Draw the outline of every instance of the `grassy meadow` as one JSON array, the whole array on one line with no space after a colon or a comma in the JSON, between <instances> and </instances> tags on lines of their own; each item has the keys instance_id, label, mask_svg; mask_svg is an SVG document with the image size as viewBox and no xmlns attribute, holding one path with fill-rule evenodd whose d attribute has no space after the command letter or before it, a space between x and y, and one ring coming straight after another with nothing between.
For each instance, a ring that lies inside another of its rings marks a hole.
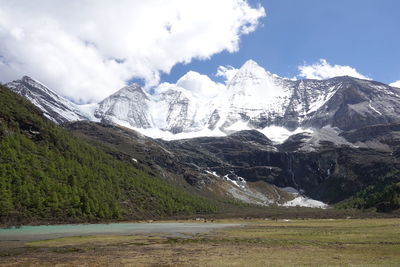
<instances>
[{"instance_id":1,"label":"grassy meadow","mask_svg":"<svg viewBox=\"0 0 400 267\"><path fill-rule=\"evenodd\" d=\"M83 265L90 266L222 266L400 266L400 219L317 219L295 220L267 220L255 219L251 220L235 219L229 220L218 220L217 222L230 222L241 223L240 227L225 228L205 233L192 235L172 236L161 234L122 236L86 236L62 238L50 240L23 243L13 242L1 242L0 255L0 266L71 266Z\"/></svg>"}]
</instances>

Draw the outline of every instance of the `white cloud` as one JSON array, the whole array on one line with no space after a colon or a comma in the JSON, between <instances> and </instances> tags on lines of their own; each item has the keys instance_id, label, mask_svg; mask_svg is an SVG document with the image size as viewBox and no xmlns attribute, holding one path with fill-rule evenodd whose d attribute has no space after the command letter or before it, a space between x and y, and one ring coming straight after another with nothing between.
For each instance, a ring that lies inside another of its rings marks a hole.
<instances>
[{"instance_id":1,"label":"white cloud","mask_svg":"<svg viewBox=\"0 0 400 267\"><path fill-rule=\"evenodd\" d=\"M74 0L61 2L52 0L0 0L0 81L6 82L26 74L43 82L64 95L77 101L98 101L124 85L132 77L145 79L147 86L158 85L160 72L168 72L177 63L189 63L193 58L206 59L217 53L224 51L233 52L237 51L241 35L250 33L256 29L259 19L266 15L263 7L251 7L246 0L191 0L149 0L145 1L123 0L116 1L96 0Z\"/></svg>"},{"instance_id":2,"label":"white cloud","mask_svg":"<svg viewBox=\"0 0 400 267\"><path fill-rule=\"evenodd\" d=\"M390 86L400 88L400 80L395 82L394 82L390 84Z\"/></svg>"},{"instance_id":3,"label":"white cloud","mask_svg":"<svg viewBox=\"0 0 400 267\"><path fill-rule=\"evenodd\" d=\"M239 69L237 69L233 67L228 65L229 66L219 66L216 74L214 76L221 77L225 78L225 83L228 83L236 74L238 70Z\"/></svg>"},{"instance_id":4,"label":"white cloud","mask_svg":"<svg viewBox=\"0 0 400 267\"><path fill-rule=\"evenodd\" d=\"M320 59L317 63L311 65L307 65L299 66L298 68L300 72L299 76L303 78L312 79L316 79L320 80L323 79L327 79L339 76L351 76L356 78L365 79L370 79L370 78L359 73L356 69L349 66L337 65L332 65L324 59Z\"/></svg>"},{"instance_id":5,"label":"white cloud","mask_svg":"<svg viewBox=\"0 0 400 267\"><path fill-rule=\"evenodd\" d=\"M184 88L192 92L192 94L202 99L206 98L210 98L214 97L220 93L225 87L223 84L217 83L211 80L207 75L203 75L199 73L193 71L189 71L177 81L176 85L180 87Z\"/></svg>"},{"instance_id":6,"label":"white cloud","mask_svg":"<svg viewBox=\"0 0 400 267\"><path fill-rule=\"evenodd\" d=\"M172 83L164 82L153 88L153 94L158 95L166 91L171 89L180 91L187 95L187 96L194 97L199 100L204 101L202 100L209 101L219 95L226 89L226 85L221 83L215 82L207 76L194 71L190 71L178 79L177 83Z\"/></svg>"}]
</instances>

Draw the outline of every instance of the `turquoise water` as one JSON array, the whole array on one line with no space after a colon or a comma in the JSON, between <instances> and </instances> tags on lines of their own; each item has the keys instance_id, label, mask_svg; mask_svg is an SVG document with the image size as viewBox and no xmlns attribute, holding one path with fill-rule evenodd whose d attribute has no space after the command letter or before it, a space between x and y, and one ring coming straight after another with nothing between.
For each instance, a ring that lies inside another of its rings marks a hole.
<instances>
[{"instance_id":1,"label":"turquoise water","mask_svg":"<svg viewBox=\"0 0 400 267\"><path fill-rule=\"evenodd\" d=\"M191 234L204 232L219 228L234 226L238 226L238 224L197 223L114 223L110 224L87 224L65 225L53 225L31 226L23 226L19 228L12 228L0 229L0 241L27 241L51 239L55 238L71 236L98 235L129 235L147 233L165 233L174 235L185 234Z\"/></svg>"}]
</instances>

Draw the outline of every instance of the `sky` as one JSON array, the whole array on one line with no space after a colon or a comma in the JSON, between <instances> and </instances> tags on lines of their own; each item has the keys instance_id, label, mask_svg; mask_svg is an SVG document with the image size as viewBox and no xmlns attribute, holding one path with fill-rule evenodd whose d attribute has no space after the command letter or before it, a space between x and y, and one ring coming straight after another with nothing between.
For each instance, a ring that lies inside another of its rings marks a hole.
<instances>
[{"instance_id":1,"label":"sky","mask_svg":"<svg viewBox=\"0 0 400 267\"><path fill-rule=\"evenodd\" d=\"M219 65L230 65L238 68L248 59L252 59L269 71L284 77L293 77L299 74L298 66L317 64L321 58L333 65L350 66L367 77L386 83L391 83L400 79L400 1L396 0L265 0L263 1L249 1L251 5L261 4L266 9L266 16L260 19L260 24L254 33L241 37L240 50L236 53L229 53L225 52L215 55L210 61L202 61L196 60L187 65L177 64L172 70L170 75L163 75L164 79L172 82L189 70L193 70L210 75L214 74Z\"/></svg>"},{"instance_id":2,"label":"sky","mask_svg":"<svg viewBox=\"0 0 400 267\"><path fill-rule=\"evenodd\" d=\"M116 1L96 0L0 0L0 82L4 83L28 75L40 81L59 93L77 103L86 103L99 101L130 82L140 82L148 90L164 82L175 83L193 90L207 86L207 94L211 90L218 90L246 60L252 59L267 70L282 77L299 79L304 78L324 79L344 75L375 80L400 87L400 15L400 1L396 0L206 0L199 1L181 0L122 0Z\"/></svg>"}]
</instances>

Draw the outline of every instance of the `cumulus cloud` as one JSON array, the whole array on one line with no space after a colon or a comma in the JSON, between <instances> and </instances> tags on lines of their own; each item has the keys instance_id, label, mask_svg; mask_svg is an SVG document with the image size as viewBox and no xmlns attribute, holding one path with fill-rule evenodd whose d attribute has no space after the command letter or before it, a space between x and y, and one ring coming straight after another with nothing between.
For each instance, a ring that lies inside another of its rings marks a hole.
<instances>
[{"instance_id":1,"label":"cumulus cloud","mask_svg":"<svg viewBox=\"0 0 400 267\"><path fill-rule=\"evenodd\" d=\"M215 75L215 76L219 77L223 77L225 79L225 83L228 83L236 74L238 70L239 69L237 69L233 67L228 65L229 66L219 66Z\"/></svg>"},{"instance_id":2,"label":"cumulus cloud","mask_svg":"<svg viewBox=\"0 0 400 267\"><path fill-rule=\"evenodd\" d=\"M219 83L212 80L207 76L194 71L189 71L184 75L175 83L170 83L166 82L162 83L154 88L154 94L158 95L170 89L175 90L186 92L190 95L200 100L209 100L217 96L226 89L225 84Z\"/></svg>"},{"instance_id":3,"label":"cumulus cloud","mask_svg":"<svg viewBox=\"0 0 400 267\"><path fill-rule=\"evenodd\" d=\"M214 97L220 93L225 87L223 84L212 81L207 75L203 75L197 72L189 71L177 81L176 85L180 87L184 88L192 92L192 94L202 99L206 98L210 98Z\"/></svg>"},{"instance_id":4,"label":"cumulus cloud","mask_svg":"<svg viewBox=\"0 0 400 267\"><path fill-rule=\"evenodd\" d=\"M217 53L224 51L233 52L237 51L241 35L250 33L255 30L261 17L266 16L263 6L251 7L246 0L204 0L200 1L178 0L150 0L144 1L122 0L117 1L95 0L74 0L61 2L52 0L0 0L0 82L7 82L26 74L43 82L62 94L76 101L97 101L107 96L133 78L144 79L148 87L158 84L160 72L168 72L176 63L187 63L194 59L207 59Z\"/></svg>"},{"instance_id":5,"label":"cumulus cloud","mask_svg":"<svg viewBox=\"0 0 400 267\"><path fill-rule=\"evenodd\" d=\"M400 80L395 82L394 82L390 84L390 86L400 88Z\"/></svg>"},{"instance_id":6,"label":"cumulus cloud","mask_svg":"<svg viewBox=\"0 0 400 267\"><path fill-rule=\"evenodd\" d=\"M299 66L298 68L300 72L299 77L310 79L316 79L320 80L323 79L327 79L339 76L351 76L356 78L365 79L370 79L370 78L361 74L354 68L349 66L337 65L332 65L324 59L320 59L317 63L311 65L307 65Z\"/></svg>"}]
</instances>

